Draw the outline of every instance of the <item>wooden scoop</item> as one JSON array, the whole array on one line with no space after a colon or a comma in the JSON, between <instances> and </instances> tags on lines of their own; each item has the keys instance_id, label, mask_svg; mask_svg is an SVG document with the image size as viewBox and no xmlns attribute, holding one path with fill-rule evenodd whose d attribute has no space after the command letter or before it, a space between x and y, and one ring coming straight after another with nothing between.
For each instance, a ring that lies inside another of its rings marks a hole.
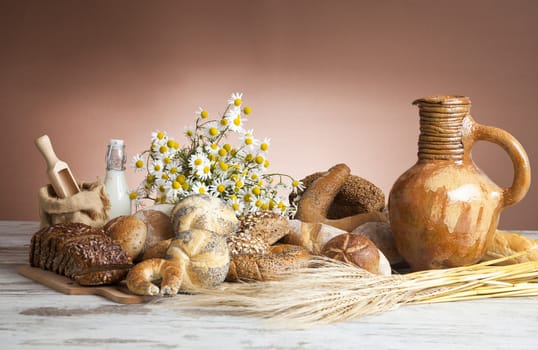
<instances>
[{"instance_id":1,"label":"wooden scoop","mask_svg":"<svg viewBox=\"0 0 538 350\"><path fill-rule=\"evenodd\" d=\"M66 162L64 162L58 159L53 149L49 138L47 135L43 135L35 140L35 144L44 157L47 163L47 174L54 190L59 198L66 198L80 192L80 189L73 176Z\"/></svg>"}]
</instances>

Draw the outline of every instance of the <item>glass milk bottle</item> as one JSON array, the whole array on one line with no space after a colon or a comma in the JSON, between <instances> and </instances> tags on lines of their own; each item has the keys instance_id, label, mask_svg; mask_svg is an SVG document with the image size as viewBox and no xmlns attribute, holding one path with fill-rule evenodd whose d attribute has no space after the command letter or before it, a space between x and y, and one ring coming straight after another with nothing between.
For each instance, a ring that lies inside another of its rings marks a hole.
<instances>
[{"instance_id":1,"label":"glass milk bottle","mask_svg":"<svg viewBox=\"0 0 538 350\"><path fill-rule=\"evenodd\" d=\"M111 139L107 149L106 158L106 168L105 187L111 206L108 219L109 220L122 215L131 215L131 201L129 195L129 191L125 175L125 166L126 158L124 141L117 139Z\"/></svg>"}]
</instances>

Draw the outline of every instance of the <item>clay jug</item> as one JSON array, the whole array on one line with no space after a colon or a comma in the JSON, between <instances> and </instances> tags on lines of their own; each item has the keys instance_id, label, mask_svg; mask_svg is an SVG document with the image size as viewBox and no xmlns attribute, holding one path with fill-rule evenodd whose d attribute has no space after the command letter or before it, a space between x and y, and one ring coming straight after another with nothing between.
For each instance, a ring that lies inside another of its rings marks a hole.
<instances>
[{"instance_id":1,"label":"clay jug","mask_svg":"<svg viewBox=\"0 0 538 350\"><path fill-rule=\"evenodd\" d=\"M413 270L444 268L469 265L478 262L484 255L498 225L499 215L503 208L515 204L525 196L530 185L530 168L528 158L522 146L513 136L501 129L476 123L469 113L471 105L469 98L461 96L431 96L416 100L413 104L418 105L420 118L420 132L418 144L418 162L398 178L391 190L389 197L389 211L390 221L397 249ZM507 188L500 188L475 165L471 157L471 147L479 139L499 144L509 155L514 165L514 177L512 185Z\"/></svg>"}]
</instances>

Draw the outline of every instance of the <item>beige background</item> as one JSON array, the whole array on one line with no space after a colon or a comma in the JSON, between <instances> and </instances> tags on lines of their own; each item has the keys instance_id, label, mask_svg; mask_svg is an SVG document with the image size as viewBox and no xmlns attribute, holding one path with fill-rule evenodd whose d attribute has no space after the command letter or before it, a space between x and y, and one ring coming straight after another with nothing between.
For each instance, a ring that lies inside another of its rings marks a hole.
<instances>
[{"instance_id":1,"label":"beige background","mask_svg":"<svg viewBox=\"0 0 538 350\"><path fill-rule=\"evenodd\" d=\"M146 148L152 131L160 128L179 138L185 125L192 124L197 106L203 106L213 113L222 112L230 92L241 91L254 112L247 125L260 137L271 137L271 169L298 177L327 168L339 162L346 162L355 174L363 176L381 187L387 195L394 180L417 160L418 113L411 101L429 94L465 94L473 100L473 115L478 122L504 128L518 138L526 149L533 165L538 163L538 141L535 137L538 70L538 1L268 1L0 1L0 94L2 168L0 219L37 220L36 190L46 182L45 164L32 141L46 132L51 138L59 157L69 163L77 179L92 180L104 176L104 154L109 138L124 138L129 157ZM501 186L508 186L513 178L509 157L496 145L481 143L474 147L474 161ZM538 186L535 182L525 200L503 212L500 227L515 229L538 229ZM128 183L133 188L142 177L128 170Z\"/></svg>"}]
</instances>

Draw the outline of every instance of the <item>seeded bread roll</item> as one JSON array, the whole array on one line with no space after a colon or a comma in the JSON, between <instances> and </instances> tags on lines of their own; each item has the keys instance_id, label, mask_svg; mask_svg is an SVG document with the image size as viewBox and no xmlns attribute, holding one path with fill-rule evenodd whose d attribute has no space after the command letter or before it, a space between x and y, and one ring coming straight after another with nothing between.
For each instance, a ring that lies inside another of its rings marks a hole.
<instances>
[{"instance_id":1,"label":"seeded bread roll","mask_svg":"<svg viewBox=\"0 0 538 350\"><path fill-rule=\"evenodd\" d=\"M375 274L388 275L392 274L389 262L373 242L363 235L347 233L334 237L323 247L322 254L330 258L353 264L370 272Z\"/></svg>"},{"instance_id":2,"label":"seeded bread roll","mask_svg":"<svg viewBox=\"0 0 538 350\"><path fill-rule=\"evenodd\" d=\"M119 216L109 221L104 227L105 233L112 238L112 240L122 246L133 261L140 255L143 250L146 241L147 231L145 223L135 216L128 215L130 216Z\"/></svg>"},{"instance_id":3,"label":"seeded bread roll","mask_svg":"<svg viewBox=\"0 0 538 350\"><path fill-rule=\"evenodd\" d=\"M174 206L171 212L171 216L173 230L177 233L192 229L199 229L208 230L224 236L236 230L239 226L239 221L235 214L234 209L221 199L207 195L191 195L184 198Z\"/></svg>"},{"instance_id":4,"label":"seeded bread roll","mask_svg":"<svg viewBox=\"0 0 538 350\"><path fill-rule=\"evenodd\" d=\"M267 281L279 279L279 274L303 267L307 266L311 256L305 248L293 245L285 245L279 245L271 246L267 254L245 254L232 256L226 281Z\"/></svg>"},{"instance_id":5,"label":"seeded bread roll","mask_svg":"<svg viewBox=\"0 0 538 350\"><path fill-rule=\"evenodd\" d=\"M240 223L239 231L250 232L253 236L257 236L270 245L275 243L290 232L290 225L288 219L276 213L266 210L262 210L254 212L239 217Z\"/></svg>"}]
</instances>

